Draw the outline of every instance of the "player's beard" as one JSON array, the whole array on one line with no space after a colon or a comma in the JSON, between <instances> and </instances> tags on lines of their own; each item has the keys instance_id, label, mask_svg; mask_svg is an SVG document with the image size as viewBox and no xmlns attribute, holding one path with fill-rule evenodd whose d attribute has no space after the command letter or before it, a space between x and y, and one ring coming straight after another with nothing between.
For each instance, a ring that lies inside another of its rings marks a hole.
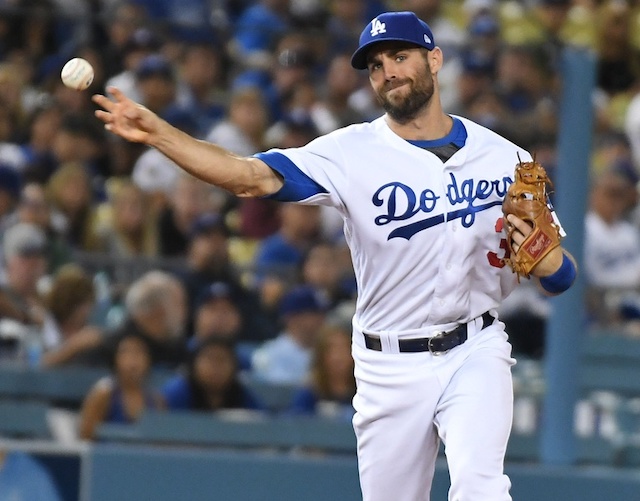
<instances>
[{"instance_id":1,"label":"player's beard","mask_svg":"<svg viewBox=\"0 0 640 501\"><path fill-rule=\"evenodd\" d=\"M414 79L407 78L399 82L388 82L377 92L377 96L383 108L392 119L398 123L405 124L416 118L422 109L423 110L430 101L434 92L434 79L427 66L424 71ZM393 88L403 84L408 85L408 92L401 96L388 97L388 92Z\"/></svg>"}]
</instances>

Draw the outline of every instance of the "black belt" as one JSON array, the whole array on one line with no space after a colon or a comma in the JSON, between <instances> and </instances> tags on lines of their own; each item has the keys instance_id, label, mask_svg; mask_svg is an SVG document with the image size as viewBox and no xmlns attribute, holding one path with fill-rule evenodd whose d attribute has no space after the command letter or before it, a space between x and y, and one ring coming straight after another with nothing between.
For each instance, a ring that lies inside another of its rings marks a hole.
<instances>
[{"instance_id":1,"label":"black belt","mask_svg":"<svg viewBox=\"0 0 640 501\"><path fill-rule=\"evenodd\" d=\"M465 342L468 338L467 323L465 323L448 332L441 332L429 338L424 338L402 339L398 341L400 352L411 353L428 351L434 354L442 354ZM364 333L364 337L366 347L371 350L382 351L382 346L381 339L377 336ZM481 317L483 322L482 329L492 325L495 319L489 312L485 312Z\"/></svg>"}]
</instances>

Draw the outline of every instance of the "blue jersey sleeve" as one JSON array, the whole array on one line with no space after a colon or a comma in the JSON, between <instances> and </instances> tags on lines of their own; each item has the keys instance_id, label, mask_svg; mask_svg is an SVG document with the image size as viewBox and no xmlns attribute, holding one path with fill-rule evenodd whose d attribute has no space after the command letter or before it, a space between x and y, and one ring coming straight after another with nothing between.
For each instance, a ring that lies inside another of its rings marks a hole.
<instances>
[{"instance_id":1,"label":"blue jersey sleeve","mask_svg":"<svg viewBox=\"0 0 640 501\"><path fill-rule=\"evenodd\" d=\"M327 193L326 189L305 174L286 156L278 152L267 152L254 155L263 161L272 169L279 173L284 178L284 186L276 193L264 198L269 198L284 202L297 202L308 199L315 195Z\"/></svg>"}]
</instances>

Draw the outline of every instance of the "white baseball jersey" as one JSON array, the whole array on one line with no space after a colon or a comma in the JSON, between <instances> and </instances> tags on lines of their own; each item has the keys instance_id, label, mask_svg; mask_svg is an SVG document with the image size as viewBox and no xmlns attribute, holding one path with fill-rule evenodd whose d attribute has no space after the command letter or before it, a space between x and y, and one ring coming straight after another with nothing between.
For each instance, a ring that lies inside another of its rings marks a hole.
<instances>
[{"instance_id":1,"label":"white baseball jersey","mask_svg":"<svg viewBox=\"0 0 640 501\"><path fill-rule=\"evenodd\" d=\"M390 331L412 335L426 327L467 321L497 307L516 285L516 276L500 260L505 251L504 234L495 225L502 217L501 205L513 175L518 156L524 161L532 159L528 153L495 133L466 119L455 117L452 134L429 145L447 144L464 133L467 137L463 147L444 163L434 154L399 137L389 127L383 116L373 122L349 126L321 137L301 148L282 150L275 149L256 155L284 177L285 185L272 197L278 200L335 206L344 218L344 231L351 253L358 286L358 298L354 324L364 331Z\"/></svg>"}]
</instances>

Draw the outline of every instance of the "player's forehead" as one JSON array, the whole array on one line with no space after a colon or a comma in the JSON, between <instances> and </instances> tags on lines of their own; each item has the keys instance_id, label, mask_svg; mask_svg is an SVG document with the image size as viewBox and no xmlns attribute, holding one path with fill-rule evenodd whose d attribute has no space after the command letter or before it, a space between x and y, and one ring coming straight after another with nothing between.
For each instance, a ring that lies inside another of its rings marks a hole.
<instances>
[{"instance_id":1,"label":"player's forehead","mask_svg":"<svg viewBox=\"0 0 640 501\"><path fill-rule=\"evenodd\" d=\"M389 41L383 41L375 44L368 50L366 59L368 63L378 60L384 55L394 55L394 54L405 50L420 51L421 49L418 45L408 42L391 40Z\"/></svg>"}]
</instances>

